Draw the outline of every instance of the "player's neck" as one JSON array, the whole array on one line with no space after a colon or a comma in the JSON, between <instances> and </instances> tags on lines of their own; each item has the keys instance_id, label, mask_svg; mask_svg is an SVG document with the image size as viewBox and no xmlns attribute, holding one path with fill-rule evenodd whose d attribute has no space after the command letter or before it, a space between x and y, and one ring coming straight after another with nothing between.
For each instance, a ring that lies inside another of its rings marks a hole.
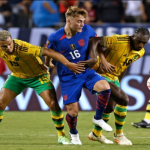
<instances>
[{"instance_id":1,"label":"player's neck","mask_svg":"<svg viewBox=\"0 0 150 150\"><path fill-rule=\"evenodd\" d=\"M66 25L64 29L65 34L68 39L73 37L77 32L73 30L67 25Z\"/></svg>"},{"instance_id":2,"label":"player's neck","mask_svg":"<svg viewBox=\"0 0 150 150\"><path fill-rule=\"evenodd\" d=\"M133 50L134 50L132 38L130 35L130 49Z\"/></svg>"}]
</instances>

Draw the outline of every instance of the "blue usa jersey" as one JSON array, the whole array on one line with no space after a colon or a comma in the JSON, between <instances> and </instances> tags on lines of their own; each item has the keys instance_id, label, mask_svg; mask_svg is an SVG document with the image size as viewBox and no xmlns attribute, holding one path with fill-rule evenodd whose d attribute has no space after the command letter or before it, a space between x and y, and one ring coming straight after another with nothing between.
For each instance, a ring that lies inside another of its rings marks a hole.
<instances>
[{"instance_id":1,"label":"blue usa jersey","mask_svg":"<svg viewBox=\"0 0 150 150\"><path fill-rule=\"evenodd\" d=\"M56 32L51 34L48 38L47 45L48 43L48 48L50 48L62 54L63 55L71 62L78 63L76 62L87 60L88 58L87 53L89 40L91 37L95 37L96 35L95 31L88 25L84 25L83 29L82 27L82 32L79 33L79 32L74 35L74 36L69 39L67 39L64 31L64 27L56 31ZM65 76L74 76L75 74L67 68L67 67L62 64L58 62L57 63L57 72L61 82L61 78Z\"/></svg>"}]
</instances>

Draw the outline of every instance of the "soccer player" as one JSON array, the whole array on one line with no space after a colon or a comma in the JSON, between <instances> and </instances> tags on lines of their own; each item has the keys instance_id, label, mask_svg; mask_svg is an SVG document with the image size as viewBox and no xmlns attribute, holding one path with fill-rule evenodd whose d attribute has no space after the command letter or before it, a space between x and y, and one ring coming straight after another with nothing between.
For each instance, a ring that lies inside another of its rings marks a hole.
<instances>
[{"instance_id":1,"label":"soccer player","mask_svg":"<svg viewBox=\"0 0 150 150\"><path fill-rule=\"evenodd\" d=\"M114 136L114 141L120 145L132 145L132 142L126 138L123 132L123 125L124 125L127 112L127 107L129 99L128 97L120 87L119 81L120 81L123 76L124 73L129 66L135 61L144 55L145 50L144 49L145 44L148 42L150 35L148 29L142 28L137 28L132 36L126 35L115 35L111 36L95 37L93 41L93 44L98 52L99 56L98 61L93 68L94 69L104 77L109 83L111 88L111 92L110 99L103 115L103 119L107 122L109 120L111 112L115 111L114 112L115 120L115 124L116 130ZM108 142L106 138L102 135L102 128L96 125L95 126L93 130L89 135L89 139L101 142L102 143L111 144L111 142ZM114 109L114 106L115 102L116 104ZM105 49L102 48L104 47Z\"/></svg>"},{"instance_id":2,"label":"soccer player","mask_svg":"<svg viewBox=\"0 0 150 150\"><path fill-rule=\"evenodd\" d=\"M63 98L63 102L67 109L66 120L69 126L70 130L71 142L76 145L82 145L82 142L80 140L77 128L77 118L79 109L78 104L79 99L81 95L81 92L83 87L89 90L93 94L99 92L98 97L96 101L96 113L92 120L93 122L107 131L112 131L112 128L102 119L102 115L107 105L109 99L110 93L110 87L108 83L104 78L99 75L92 69L87 68L85 71L79 74L75 74L62 64L58 62L57 65L57 71L60 81ZM79 63L77 62L86 60L86 67L91 66L96 63L95 58L95 53L90 53L91 59L88 55L88 47L89 39L96 36L95 31L88 25L84 25L84 22L87 15L87 11L83 9L76 6L72 6L67 9L66 16L66 26L53 33L48 37L48 48L51 48L58 52L63 54L70 62ZM47 65L50 58L46 58Z\"/></svg>"},{"instance_id":3,"label":"soccer player","mask_svg":"<svg viewBox=\"0 0 150 150\"><path fill-rule=\"evenodd\" d=\"M42 56L48 56L64 64L65 67L67 67L75 73L80 73L82 69L84 72L84 68L83 68L78 65L74 63L69 62L63 55L45 47L41 47L29 44L27 42L16 39L12 40L11 34L7 31L5 30L1 30L0 33L0 57L4 60L8 67L12 72L12 73L7 79L0 93L0 124L3 118L4 112L4 111L6 107L11 101L13 99L19 94L26 88L29 87L34 89L43 99L50 109L51 111L52 119L54 123L57 130L58 136L58 142L62 144L71 144L71 142L67 139L65 135L64 128L63 114L58 104L54 87L49 77L50 76L48 71L46 67L42 62L43 61L39 58Z\"/></svg>"},{"instance_id":4,"label":"soccer player","mask_svg":"<svg viewBox=\"0 0 150 150\"><path fill-rule=\"evenodd\" d=\"M131 123L132 125L138 128L150 128L150 101L149 99L146 109L146 113L144 118L141 122L135 123ZM150 90L150 77L147 82L147 85ZM150 69L149 71L149 76L150 74Z\"/></svg>"}]
</instances>

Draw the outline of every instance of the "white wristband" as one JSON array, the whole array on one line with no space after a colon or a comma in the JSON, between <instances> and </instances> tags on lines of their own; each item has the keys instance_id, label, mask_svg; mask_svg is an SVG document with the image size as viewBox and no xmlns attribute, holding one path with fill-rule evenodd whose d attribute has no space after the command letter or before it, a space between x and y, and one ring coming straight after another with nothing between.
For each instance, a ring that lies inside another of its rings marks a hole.
<instances>
[{"instance_id":1,"label":"white wristband","mask_svg":"<svg viewBox=\"0 0 150 150\"><path fill-rule=\"evenodd\" d=\"M45 66L49 72L49 67L45 65Z\"/></svg>"}]
</instances>

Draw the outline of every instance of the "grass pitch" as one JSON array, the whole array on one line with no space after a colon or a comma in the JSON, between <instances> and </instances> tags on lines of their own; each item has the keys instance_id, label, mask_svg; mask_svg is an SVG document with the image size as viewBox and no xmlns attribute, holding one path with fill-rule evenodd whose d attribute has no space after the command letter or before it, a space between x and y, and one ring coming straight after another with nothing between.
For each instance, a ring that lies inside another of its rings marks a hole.
<instances>
[{"instance_id":1,"label":"grass pitch","mask_svg":"<svg viewBox=\"0 0 150 150\"><path fill-rule=\"evenodd\" d=\"M139 122L144 116L145 112L128 112L126 122L124 128L124 132L128 138L132 141L133 145L131 146L120 146L114 143L113 145L107 145L99 143L100 142L90 141L87 137L91 131L93 127L91 120L95 112L79 112L78 121L78 129L80 136L80 138L83 144L82 146L78 146L72 145L67 146L61 145L57 143L57 136L56 131L49 112L35 112L37 111L29 112L11 112L5 112L3 121L0 126L0 150L78 150L121 150L131 150L129 149L136 150L146 150L150 149L150 129L135 128L131 126L131 122ZM113 140L113 135L114 131L108 133L103 131L103 133L108 139ZM114 118L113 113L109 122L109 123L113 128L115 130L114 122ZM67 137L69 138L69 131L67 123L65 121L65 129ZM63 113L66 114L66 112Z\"/></svg>"}]
</instances>

